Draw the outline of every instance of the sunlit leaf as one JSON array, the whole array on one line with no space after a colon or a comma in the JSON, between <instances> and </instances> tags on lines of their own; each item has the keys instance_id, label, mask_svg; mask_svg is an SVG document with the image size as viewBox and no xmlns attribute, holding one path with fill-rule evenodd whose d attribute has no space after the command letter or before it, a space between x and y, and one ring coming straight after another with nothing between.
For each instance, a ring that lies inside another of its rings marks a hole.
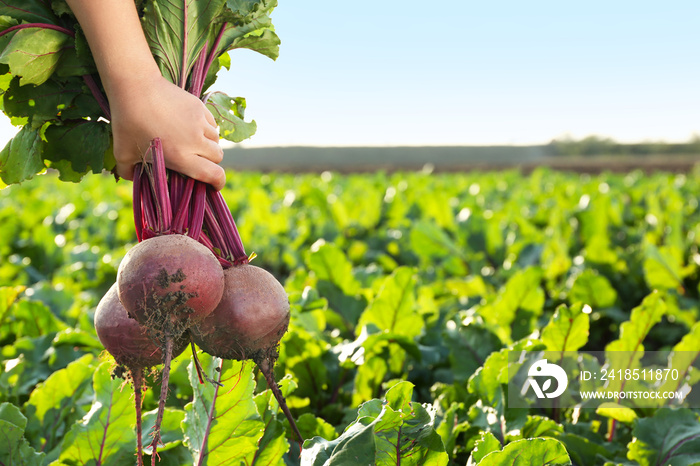
<instances>
[{"instance_id":1,"label":"sunlit leaf","mask_svg":"<svg viewBox=\"0 0 700 466\"><path fill-rule=\"evenodd\" d=\"M134 456L136 441L135 433L133 427L135 423L135 409L129 386L124 386L123 380L111 377L111 363L105 362L100 365L94 373L93 384L95 396L91 409L78 423L74 424L63 440L59 460L67 465L100 464L117 464L121 461L127 461Z\"/></svg>"},{"instance_id":2,"label":"sunlit leaf","mask_svg":"<svg viewBox=\"0 0 700 466\"><path fill-rule=\"evenodd\" d=\"M629 450L627 457L643 466L667 465L680 466L691 466L700 462L700 420L695 412L685 409L680 410L658 409L653 417L636 420L633 431L634 440L627 445Z\"/></svg>"},{"instance_id":3,"label":"sunlit leaf","mask_svg":"<svg viewBox=\"0 0 700 466\"><path fill-rule=\"evenodd\" d=\"M371 323L376 325L383 331L409 337L415 337L420 333L423 327L423 320L417 311L415 290L416 286L415 273L411 268L401 267L385 278L378 293L360 318L360 325Z\"/></svg>"},{"instance_id":4,"label":"sunlit leaf","mask_svg":"<svg viewBox=\"0 0 700 466\"><path fill-rule=\"evenodd\" d=\"M213 380L217 380L222 386L209 383L201 384L192 362L188 367L191 385L194 391L193 401L185 406L185 416L183 427L185 445L189 448L196 464L208 465L225 464L235 464L239 462L251 463L257 450L259 440L263 437L264 425L257 411L253 396L255 382L252 372L253 364L236 361L223 361L217 358L206 357L201 360L204 372Z\"/></svg>"},{"instance_id":5,"label":"sunlit leaf","mask_svg":"<svg viewBox=\"0 0 700 466\"><path fill-rule=\"evenodd\" d=\"M611 367L622 370L637 367L640 359L644 353L644 341L654 325L660 322L665 313L667 308L661 293L653 292L645 298L640 305L632 310L629 320L620 325L620 338L607 344L605 348L606 358ZM625 382L619 378L611 382L606 389L611 390Z\"/></svg>"},{"instance_id":6,"label":"sunlit leaf","mask_svg":"<svg viewBox=\"0 0 700 466\"><path fill-rule=\"evenodd\" d=\"M51 451L69 430L73 424L81 418L83 413L79 408L81 400L91 387L93 376L95 369L93 355L86 355L71 363L65 368L54 372L49 378L34 389L24 407L28 417L27 433L33 441L33 446L42 451Z\"/></svg>"},{"instance_id":7,"label":"sunlit leaf","mask_svg":"<svg viewBox=\"0 0 700 466\"><path fill-rule=\"evenodd\" d=\"M548 351L577 351L587 343L590 325L589 318L589 314L584 313L582 305L579 303L570 307L561 304L556 310L552 318L542 331L541 341L545 344Z\"/></svg>"},{"instance_id":8,"label":"sunlit leaf","mask_svg":"<svg viewBox=\"0 0 700 466\"><path fill-rule=\"evenodd\" d=\"M38 466L42 465L45 454L36 452L29 444L24 435L27 420L17 407L9 403L2 403L0 406L0 462L5 465L9 465Z\"/></svg>"},{"instance_id":9,"label":"sunlit leaf","mask_svg":"<svg viewBox=\"0 0 700 466\"><path fill-rule=\"evenodd\" d=\"M26 180L30 179L45 168L42 157L45 142L42 140L38 130L35 130L28 126L24 126L7 144L0 154L0 178L7 184L19 183Z\"/></svg>"},{"instance_id":10,"label":"sunlit leaf","mask_svg":"<svg viewBox=\"0 0 700 466\"><path fill-rule=\"evenodd\" d=\"M572 304L579 302L589 305L595 309L606 308L614 305L617 299L617 292L612 286L607 278L594 272L592 269L585 269L576 279L570 291L568 301Z\"/></svg>"},{"instance_id":11,"label":"sunlit leaf","mask_svg":"<svg viewBox=\"0 0 700 466\"><path fill-rule=\"evenodd\" d=\"M572 464L565 447L562 443L554 439L535 438L529 439L518 440L508 444L500 451L490 453L484 457L478 464L480 466L498 466L509 465L513 466L546 465L568 465Z\"/></svg>"},{"instance_id":12,"label":"sunlit leaf","mask_svg":"<svg viewBox=\"0 0 700 466\"><path fill-rule=\"evenodd\" d=\"M20 76L20 85L32 84L37 85L44 83L54 72L65 47L71 41L70 37L63 32L46 28L25 28L16 32L9 43L0 55L0 62L9 65L11 73L16 76Z\"/></svg>"},{"instance_id":13,"label":"sunlit leaf","mask_svg":"<svg viewBox=\"0 0 700 466\"><path fill-rule=\"evenodd\" d=\"M220 137L233 142L240 142L251 137L255 134L257 127L255 121L245 122L244 116L246 105L245 99L239 97L233 98L221 92L214 92L208 96L206 103L207 107L211 112L219 127L220 133Z\"/></svg>"},{"instance_id":14,"label":"sunlit leaf","mask_svg":"<svg viewBox=\"0 0 700 466\"><path fill-rule=\"evenodd\" d=\"M474 464L478 464L484 457L490 453L500 451L502 447L501 442L490 432L483 431L480 438L476 441L471 455L471 459Z\"/></svg>"},{"instance_id":15,"label":"sunlit leaf","mask_svg":"<svg viewBox=\"0 0 700 466\"><path fill-rule=\"evenodd\" d=\"M401 382L387 391L384 401L376 399L363 404L358 411L358 418L345 431L341 436L331 441L318 437L305 441L302 456L302 464L315 465L375 464L380 465L402 464L409 465L421 465L426 464L447 465L448 458L439 435L434 430L434 414L429 406L416 403L411 401L413 385L408 382Z\"/></svg>"}]
</instances>

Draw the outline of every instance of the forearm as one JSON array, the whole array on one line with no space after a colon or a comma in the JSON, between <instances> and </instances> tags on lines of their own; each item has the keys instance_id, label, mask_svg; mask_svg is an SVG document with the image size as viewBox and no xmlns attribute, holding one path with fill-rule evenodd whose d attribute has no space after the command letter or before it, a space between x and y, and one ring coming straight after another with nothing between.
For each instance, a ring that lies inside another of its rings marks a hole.
<instances>
[{"instance_id":1,"label":"forearm","mask_svg":"<svg viewBox=\"0 0 700 466\"><path fill-rule=\"evenodd\" d=\"M129 88L147 78L160 77L160 72L151 53L143 33L133 0L66 0L78 20L87 38L104 87L110 100L117 97L121 92L128 92Z\"/></svg>"}]
</instances>

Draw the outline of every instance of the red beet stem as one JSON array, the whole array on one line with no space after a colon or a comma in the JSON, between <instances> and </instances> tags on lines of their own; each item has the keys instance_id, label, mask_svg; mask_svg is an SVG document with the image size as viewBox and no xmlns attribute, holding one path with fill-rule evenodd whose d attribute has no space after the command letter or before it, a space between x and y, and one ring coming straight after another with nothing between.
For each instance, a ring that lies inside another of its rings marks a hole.
<instances>
[{"instance_id":1,"label":"red beet stem","mask_svg":"<svg viewBox=\"0 0 700 466\"><path fill-rule=\"evenodd\" d=\"M166 336L165 342L163 367L161 387L158 410L153 432L153 439L151 444L152 452L152 466L156 466L157 452L157 447L161 440L161 435L160 431L165 408L165 404L168 392L168 387L172 357L173 341L172 336Z\"/></svg>"},{"instance_id":2,"label":"red beet stem","mask_svg":"<svg viewBox=\"0 0 700 466\"><path fill-rule=\"evenodd\" d=\"M196 181L194 187L194 199L192 205L192 213L188 230L188 236L198 241L202 231L203 221L205 214L206 190L206 184L202 182Z\"/></svg>"},{"instance_id":3,"label":"red beet stem","mask_svg":"<svg viewBox=\"0 0 700 466\"><path fill-rule=\"evenodd\" d=\"M135 398L137 445L137 466L143 466L143 456L142 433L142 414L141 410L142 406L142 396L143 374L143 368L132 369L132 376Z\"/></svg>"},{"instance_id":4,"label":"red beet stem","mask_svg":"<svg viewBox=\"0 0 700 466\"><path fill-rule=\"evenodd\" d=\"M189 92L194 95L199 97L201 94L206 76L206 72L204 71L207 55L208 41L207 41L201 51L193 67Z\"/></svg>"},{"instance_id":5,"label":"red beet stem","mask_svg":"<svg viewBox=\"0 0 700 466\"><path fill-rule=\"evenodd\" d=\"M218 250L221 256L227 259L231 259L232 255L232 251L227 242L223 231L214 213L209 201L207 200L205 209L204 222L208 233L215 251Z\"/></svg>"},{"instance_id":6,"label":"red beet stem","mask_svg":"<svg viewBox=\"0 0 700 466\"><path fill-rule=\"evenodd\" d=\"M184 181L184 186L181 187L181 191L177 205L177 211L173 221L172 230L174 233L185 234L185 225L188 223L190 202L192 197L195 181L193 178L178 176L178 178ZM171 177L175 173L171 172Z\"/></svg>"},{"instance_id":7,"label":"red beet stem","mask_svg":"<svg viewBox=\"0 0 700 466\"><path fill-rule=\"evenodd\" d=\"M143 223L143 217L141 193L141 178L142 164L136 164L134 168L133 189L133 206L134 222L137 238L138 242L142 241Z\"/></svg>"},{"instance_id":8,"label":"red beet stem","mask_svg":"<svg viewBox=\"0 0 700 466\"><path fill-rule=\"evenodd\" d=\"M165 160L162 145L160 138L156 138L152 140L151 149L154 176L153 182L155 193L156 208L158 213L158 233L163 234L170 232L172 222L172 211L168 189L167 173L165 165Z\"/></svg>"},{"instance_id":9,"label":"red beet stem","mask_svg":"<svg viewBox=\"0 0 700 466\"><path fill-rule=\"evenodd\" d=\"M224 23L220 29L220 30L211 49L210 53L204 65L202 73L205 78L210 68L214 61L217 57L217 50L219 45L221 41L228 23ZM200 89L200 93L195 94L199 96L204 89Z\"/></svg>"},{"instance_id":10,"label":"red beet stem","mask_svg":"<svg viewBox=\"0 0 700 466\"><path fill-rule=\"evenodd\" d=\"M232 215L221 193L209 187L207 194L208 200L213 210L214 217L218 219L221 224L221 228L224 235L224 241L232 255L226 257L238 265L247 263L248 259L239 233Z\"/></svg>"},{"instance_id":11,"label":"red beet stem","mask_svg":"<svg viewBox=\"0 0 700 466\"><path fill-rule=\"evenodd\" d=\"M148 231L153 232L155 231L158 224L158 214L156 210L154 199L154 195L150 181L150 171L148 165L143 165L142 175L140 179L142 185L140 189L141 197L141 204L145 221L143 225L142 236L144 239ZM144 173L147 175L143 177Z\"/></svg>"}]
</instances>

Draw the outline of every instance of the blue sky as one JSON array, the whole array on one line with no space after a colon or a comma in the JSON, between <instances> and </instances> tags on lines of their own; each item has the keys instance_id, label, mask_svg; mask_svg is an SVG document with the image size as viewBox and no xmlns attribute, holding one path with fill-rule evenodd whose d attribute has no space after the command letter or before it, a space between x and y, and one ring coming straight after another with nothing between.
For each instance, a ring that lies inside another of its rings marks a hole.
<instances>
[{"instance_id":1,"label":"blue sky","mask_svg":"<svg viewBox=\"0 0 700 466\"><path fill-rule=\"evenodd\" d=\"M411 145L520 144L544 143L567 134L577 138L595 134L627 142L651 140L683 141L700 132L700 1L596 1L576 2L548 1L469 1L435 2L405 0L338 2L324 0L282 0L272 17L282 41L280 58L275 62L247 51L232 52L232 70L221 75L215 89L248 98L248 116L258 122L258 133L244 146L305 145ZM0 126L0 139L7 140L7 128Z\"/></svg>"}]
</instances>

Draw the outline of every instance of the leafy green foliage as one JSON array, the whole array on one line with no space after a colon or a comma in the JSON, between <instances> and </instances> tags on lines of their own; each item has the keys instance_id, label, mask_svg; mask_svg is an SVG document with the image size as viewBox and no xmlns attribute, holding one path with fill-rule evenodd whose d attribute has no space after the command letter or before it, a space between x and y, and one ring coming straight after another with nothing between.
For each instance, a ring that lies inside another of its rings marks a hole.
<instances>
[{"instance_id":1,"label":"leafy green foliage","mask_svg":"<svg viewBox=\"0 0 700 466\"><path fill-rule=\"evenodd\" d=\"M17 407L9 403L5 402L0 405L0 460L4 464L41 465L44 457L44 453L37 453L29 444L24 436L24 432L27 422L26 418Z\"/></svg>"},{"instance_id":2,"label":"leafy green foliage","mask_svg":"<svg viewBox=\"0 0 700 466\"><path fill-rule=\"evenodd\" d=\"M208 362L204 362L203 369L208 376L223 386L200 384L194 365L189 366L190 381L194 391L194 400L185 407L186 414L183 423L186 444L192 453L195 464L221 464L227 462L244 462L251 463L256 454L257 446L263 434L264 427L256 408L253 398L255 383L252 373L252 365L234 361L227 361L222 364L221 360L208 358Z\"/></svg>"},{"instance_id":3,"label":"leafy green foliage","mask_svg":"<svg viewBox=\"0 0 700 466\"><path fill-rule=\"evenodd\" d=\"M490 453L483 458L478 464L480 466L496 466L508 464L515 466L523 466L535 464L550 465L571 465L570 459L563 444L554 439L534 438L536 439L525 439L515 441L507 445L500 451Z\"/></svg>"},{"instance_id":4,"label":"leafy green foliage","mask_svg":"<svg viewBox=\"0 0 700 466\"><path fill-rule=\"evenodd\" d=\"M220 137L233 142L240 142L252 136L255 132L257 128L255 121L245 122L243 118L246 106L245 98L232 98L221 92L216 92L208 95L206 104L217 122L220 130Z\"/></svg>"},{"instance_id":5,"label":"leafy green foliage","mask_svg":"<svg viewBox=\"0 0 700 466\"><path fill-rule=\"evenodd\" d=\"M682 466L688 466L700 462L700 424L697 414L687 410L674 411L668 410L659 410L653 417L637 420L633 432L637 441L630 444L628 458L637 462L643 466L672 464ZM663 431L663 435L658 434Z\"/></svg>"},{"instance_id":6,"label":"leafy green foliage","mask_svg":"<svg viewBox=\"0 0 700 466\"><path fill-rule=\"evenodd\" d=\"M697 412L664 406L664 401L637 408L614 399L596 409L556 407L511 409L507 401L509 372L523 367L508 357L521 351L546 352L560 357L570 351L598 351L612 363L623 348L627 358L617 363L634 370L643 354L667 349L680 378L660 384L662 390L677 391L698 382L700 279L697 258L700 234L700 184L698 176L640 174L582 176L539 170L526 177L514 172L429 175L418 173L350 175L302 175L231 173L224 194L246 243L259 256L253 261L273 272L286 286L292 309L291 329L282 340L275 374L305 440L301 446L254 365L228 361L218 373L218 362L202 352L198 355L209 378L222 378L223 387L200 383L186 353L174 362L159 456L163 465L214 464L228 453L252 464L300 464L300 451L310 464L397 464L399 451L402 464L512 464L516 454L521 461L584 464L658 464L695 463ZM7 414L14 433L13 453L37 457L37 464L71 464L98 436L109 440L108 463L132 464L135 444L132 389L120 379L110 379L111 361L103 355L91 324L95 305L114 281L117 265L134 240L130 185L104 176L85 177L79 184L65 183L50 174L0 191L0 284L0 343L0 402L25 418ZM143 439L149 440L157 394L149 387L144 394ZM649 262L652 243L665 263L678 265L678 280L652 273L662 262ZM103 437L94 426L105 419L109 395L119 415ZM575 371L599 369L607 361L582 358L566 368ZM158 373L148 376L147 387L159 386ZM37 113L50 114L59 103L48 104ZM120 441L110 434L114 424L120 426ZM628 381L624 388L641 388L639 382Z\"/></svg>"},{"instance_id":7,"label":"leafy green foliage","mask_svg":"<svg viewBox=\"0 0 700 466\"><path fill-rule=\"evenodd\" d=\"M70 38L64 33L56 30L36 28L29 28L16 31L9 43L0 56L0 63L6 63L14 75L20 76L20 85L34 84L39 85L47 81L56 69L64 49Z\"/></svg>"},{"instance_id":8,"label":"leafy green foliage","mask_svg":"<svg viewBox=\"0 0 700 466\"><path fill-rule=\"evenodd\" d=\"M66 434L61 445L59 459L62 463L67 465L119 463L133 456L135 449L135 433L132 427L135 417L135 411L131 396L127 396L129 392L122 390L123 381L117 378L112 378L110 364L106 362L99 365L95 370L93 380L94 400L89 412L81 420L74 424Z\"/></svg>"},{"instance_id":9,"label":"leafy green foliage","mask_svg":"<svg viewBox=\"0 0 700 466\"><path fill-rule=\"evenodd\" d=\"M302 457L304 464L316 465L369 464L385 465L394 464L426 464L447 465L448 459L439 436L433 428L434 416L429 406L422 406L411 402L413 387L409 382L401 382L386 392L384 400L373 400L365 403L358 409L358 418L336 439L330 441L317 437L305 442Z\"/></svg>"},{"instance_id":10,"label":"leafy green foliage","mask_svg":"<svg viewBox=\"0 0 700 466\"><path fill-rule=\"evenodd\" d=\"M545 345L548 351L576 351L583 347L587 343L590 325L589 315L583 312L582 306L579 302L578 304L570 307L561 304L556 310L549 323L545 327L542 332L542 341Z\"/></svg>"}]
</instances>

